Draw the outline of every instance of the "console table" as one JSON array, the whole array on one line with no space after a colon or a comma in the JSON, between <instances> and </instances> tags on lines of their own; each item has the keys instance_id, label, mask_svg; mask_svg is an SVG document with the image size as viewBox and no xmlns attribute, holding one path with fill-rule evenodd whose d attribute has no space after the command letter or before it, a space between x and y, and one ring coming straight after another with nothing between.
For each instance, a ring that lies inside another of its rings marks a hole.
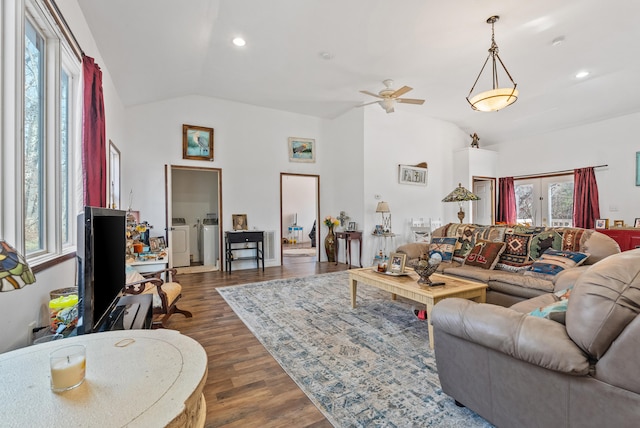
<instances>
[{"instance_id":1,"label":"console table","mask_svg":"<svg viewBox=\"0 0 640 428\"><path fill-rule=\"evenodd\" d=\"M349 268L350 270L352 266L351 243L352 240L357 240L359 243L359 261L361 269L362 267L362 231L343 231L339 232L335 232L336 239L345 239L345 263L348 259ZM338 263L338 249L339 245L337 243L335 246L335 254L336 266Z\"/></svg>"},{"instance_id":2,"label":"console table","mask_svg":"<svg viewBox=\"0 0 640 428\"><path fill-rule=\"evenodd\" d=\"M225 231L225 264L227 272L231 272L231 265L233 261L242 260L256 260L256 268L260 268L260 261L262 261L262 270L264 271L264 231ZM247 250L253 250L255 251L254 255L250 256L243 255L239 256L234 255L235 251L245 251ZM238 246L238 244L245 244L242 246Z\"/></svg>"},{"instance_id":3,"label":"console table","mask_svg":"<svg viewBox=\"0 0 640 428\"><path fill-rule=\"evenodd\" d=\"M597 229L597 231L607 235L613 239L619 244L621 251L625 251L633 249L640 248L640 228L611 228L609 229Z\"/></svg>"},{"instance_id":4,"label":"console table","mask_svg":"<svg viewBox=\"0 0 640 428\"><path fill-rule=\"evenodd\" d=\"M207 375L207 355L202 346L196 341L172 329L115 331L89 334L31 346L0 354L0 371L2 378L0 385L0 399L2 403L2 425L11 427L64 426L165 427L204 426L206 415L206 403L202 393ZM60 393L51 392L50 384L49 353L54 349L73 344L86 345L86 380L75 389Z\"/></svg>"}]
</instances>

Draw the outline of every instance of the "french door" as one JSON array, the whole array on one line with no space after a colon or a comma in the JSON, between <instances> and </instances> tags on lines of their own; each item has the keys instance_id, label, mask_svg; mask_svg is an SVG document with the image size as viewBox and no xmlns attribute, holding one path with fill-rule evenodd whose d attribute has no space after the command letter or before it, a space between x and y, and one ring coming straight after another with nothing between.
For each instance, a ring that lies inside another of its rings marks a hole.
<instances>
[{"instance_id":1,"label":"french door","mask_svg":"<svg viewBox=\"0 0 640 428\"><path fill-rule=\"evenodd\" d=\"M572 174L559 176L514 180L517 212L517 222L529 224L534 226L565 227L572 227L573 201L573 191L574 185Z\"/></svg>"}]
</instances>

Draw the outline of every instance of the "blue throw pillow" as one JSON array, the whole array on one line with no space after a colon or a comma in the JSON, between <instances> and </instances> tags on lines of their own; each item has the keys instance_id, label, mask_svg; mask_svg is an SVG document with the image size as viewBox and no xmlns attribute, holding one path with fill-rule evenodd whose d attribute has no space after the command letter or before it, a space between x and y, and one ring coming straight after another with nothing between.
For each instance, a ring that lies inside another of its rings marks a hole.
<instances>
[{"instance_id":1,"label":"blue throw pillow","mask_svg":"<svg viewBox=\"0 0 640 428\"><path fill-rule=\"evenodd\" d=\"M453 237L448 238L446 237L433 237L429 246L429 257L435 253L439 254L442 258L442 262L451 262L457 241L457 238Z\"/></svg>"},{"instance_id":2,"label":"blue throw pillow","mask_svg":"<svg viewBox=\"0 0 640 428\"><path fill-rule=\"evenodd\" d=\"M543 253L539 260L534 262L524 274L524 275L542 278L545 279L549 279L566 269L578 266L584 262L590 255L586 253L556 250L549 248Z\"/></svg>"}]
</instances>

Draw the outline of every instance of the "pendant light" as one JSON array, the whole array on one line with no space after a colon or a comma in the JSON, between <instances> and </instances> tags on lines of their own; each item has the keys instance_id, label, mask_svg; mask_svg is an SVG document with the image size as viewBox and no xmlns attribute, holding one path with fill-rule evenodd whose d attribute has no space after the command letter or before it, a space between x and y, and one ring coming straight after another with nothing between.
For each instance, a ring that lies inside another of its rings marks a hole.
<instances>
[{"instance_id":1,"label":"pendant light","mask_svg":"<svg viewBox=\"0 0 640 428\"><path fill-rule=\"evenodd\" d=\"M500 110L510 105L516 101L518 97L518 91L516 88L516 84L499 56L499 50L494 38L494 24L499 20L499 16L492 16L485 21L492 25L491 47L489 49L489 54L478 75L466 99L474 110L483 111L487 112ZM492 89L477 94L472 97L472 94L489 60L491 58L492 66ZM499 62L514 87L506 87L500 88L498 80L498 71L497 66Z\"/></svg>"}]
</instances>

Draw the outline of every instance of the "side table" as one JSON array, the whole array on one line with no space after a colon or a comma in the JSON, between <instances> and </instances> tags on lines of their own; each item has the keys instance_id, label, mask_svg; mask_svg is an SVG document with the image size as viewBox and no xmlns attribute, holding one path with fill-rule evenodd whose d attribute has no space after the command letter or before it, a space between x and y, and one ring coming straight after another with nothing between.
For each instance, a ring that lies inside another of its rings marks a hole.
<instances>
[{"instance_id":1,"label":"side table","mask_svg":"<svg viewBox=\"0 0 640 428\"><path fill-rule=\"evenodd\" d=\"M351 244L352 240L357 240L359 243L359 261L361 269L362 267L362 231L343 231L339 232L335 232L336 239L345 239L345 263L348 259L349 269L351 269L352 265ZM338 263L338 249L339 245L337 243L335 246L335 254L336 266Z\"/></svg>"}]
</instances>

